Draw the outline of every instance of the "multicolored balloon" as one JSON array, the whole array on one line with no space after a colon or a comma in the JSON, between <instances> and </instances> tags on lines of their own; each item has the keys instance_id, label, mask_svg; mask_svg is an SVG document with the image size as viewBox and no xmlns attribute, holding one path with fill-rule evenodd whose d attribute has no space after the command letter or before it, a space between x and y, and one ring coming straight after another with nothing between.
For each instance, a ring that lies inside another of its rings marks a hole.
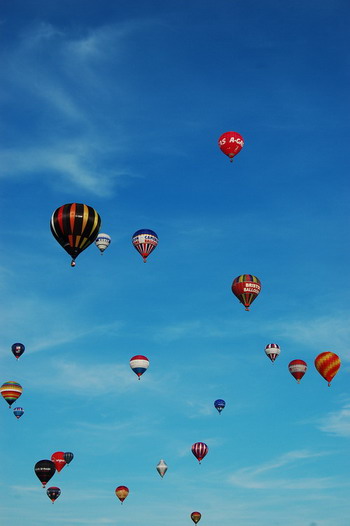
<instances>
[{"instance_id":1,"label":"multicolored balloon","mask_svg":"<svg viewBox=\"0 0 350 526\"><path fill-rule=\"evenodd\" d=\"M265 352L269 359L270 359L273 363L279 354L280 354L281 350L278 344L272 343L265 346Z\"/></svg>"},{"instance_id":2,"label":"multicolored balloon","mask_svg":"<svg viewBox=\"0 0 350 526\"><path fill-rule=\"evenodd\" d=\"M74 456L75 455L71 452L65 452L63 457L67 465L73 460Z\"/></svg>"},{"instance_id":3,"label":"multicolored balloon","mask_svg":"<svg viewBox=\"0 0 350 526\"><path fill-rule=\"evenodd\" d=\"M156 233L152 230L148 229L140 229L133 234L132 238L132 242L137 251L141 254L144 262L146 262L147 258L150 254L156 247L158 244L158 237Z\"/></svg>"},{"instance_id":4,"label":"multicolored balloon","mask_svg":"<svg viewBox=\"0 0 350 526\"><path fill-rule=\"evenodd\" d=\"M249 307L259 294L261 290L261 283L259 279L255 276L247 274L244 274L239 276L234 279L231 288L233 293L245 307L245 311L249 311Z\"/></svg>"},{"instance_id":5,"label":"multicolored balloon","mask_svg":"<svg viewBox=\"0 0 350 526\"><path fill-rule=\"evenodd\" d=\"M14 343L11 347L12 352L16 358L18 360L20 356L24 353L25 349L25 346L21 343Z\"/></svg>"},{"instance_id":6,"label":"multicolored balloon","mask_svg":"<svg viewBox=\"0 0 350 526\"><path fill-rule=\"evenodd\" d=\"M208 451L208 446L204 443L200 442L196 442L198 443L194 443L191 448L193 454L197 459L199 462L200 464L201 462L201 460L207 455Z\"/></svg>"},{"instance_id":7,"label":"multicolored balloon","mask_svg":"<svg viewBox=\"0 0 350 526\"><path fill-rule=\"evenodd\" d=\"M14 408L13 412L16 418L19 419L24 413L24 409L21 407L18 407Z\"/></svg>"},{"instance_id":8,"label":"multicolored balloon","mask_svg":"<svg viewBox=\"0 0 350 526\"><path fill-rule=\"evenodd\" d=\"M164 460L160 460L156 467L157 470L160 476L163 478L168 468L168 467Z\"/></svg>"},{"instance_id":9,"label":"multicolored balloon","mask_svg":"<svg viewBox=\"0 0 350 526\"><path fill-rule=\"evenodd\" d=\"M193 522L196 524L200 521L201 517L201 513L197 511L193 511L195 512L192 512L190 516Z\"/></svg>"},{"instance_id":10,"label":"multicolored balloon","mask_svg":"<svg viewBox=\"0 0 350 526\"><path fill-rule=\"evenodd\" d=\"M242 136L239 133L230 131L231 132L226 132L221 135L218 141L219 147L223 153L229 157L232 163L234 157L240 152L244 145L244 141Z\"/></svg>"},{"instance_id":11,"label":"multicolored balloon","mask_svg":"<svg viewBox=\"0 0 350 526\"><path fill-rule=\"evenodd\" d=\"M23 391L22 387L19 383L12 381L8 381L3 384L0 388L0 392L3 397L9 405L9 407L20 397Z\"/></svg>"},{"instance_id":12,"label":"multicolored balloon","mask_svg":"<svg viewBox=\"0 0 350 526\"><path fill-rule=\"evenodd\" d=\"M125 486L119 486L115 489L115 493L119 500L120 500L122 504L123 502L128 495L129 493L129 489Z\"/></svg>"},{"instance_id":13,"label":"multicolored balloon","mask_svg":"<svg viewBox=\"0 0 350 526\"><path fill-rule=\"evenodd\" d=\"M321 352L316 358L314 363L316 368L323 378L328 382L328 386L330 386L332 380L337 373L341 365L340 359L338 355L332 352Z\"/></svg>"},{"instance_id":14,"label":"multicolored balloon","mask_svg":"<svg viewBox=\"0 0 350 526\"><path fill-rule=\"evenodd\" d=\"M101 253L101 256L106 249L107 249L111 242L111 237L107 234L103 233L99 233L95 241L95 245L97 246Z\"/></svg>"},{"instance_id":15,"label":"multicolored balloon","mask_svg":"<svg viewBox=\"0 0 350 526\"><path fill-rule=\"evenodd\" d=\"M60 488L56 487L49 487L46 492L52 503L54 503L56 499L60 496L61 492Z\"/></svg>"},{"instance_id":16,"label":"multicolored balloon","mask_svg":"<svg viewBox=\"0 0 350 526\"><path fill-rule=\"evenodd\" d=\"M304 361L299 359L295 359L290 362L288 366L289 370L292 375L297 381L299 384L301 379L304 375L307 370L307 363Z\"/></svg>"},{"instance_id":17,"label":"multicolored balloon","mask_svg":"<svg viewBox=\"0 0 350 526\"><path fill-rule=\"evenodd\" d=\"M139 381L141 376L145 371L146 371L149 366L149 362L148 358L142 355L136 355L130 359L130 366L131 368L138 377Z\"/></svg>"},{"instance_id":18,"label":"multicolored balloon","mask_svg":"<svg viewBox=\"0 0 350 526\"><path fill-rule=\"evenodd\" d=\"M54 464L57 471L58 472L60 472L66 464L66 462L64 458L65 453L61 451L57 451L51 455L51 460Z\"/></svg>"},{"instance_id":19,"label":"multicolored balloon","mask_svg":"<svg viewBox=\"0 0 350 526\"><path fill-rule=\"evenodd\" d=\"M216 399L214 403L214 407L216 408L219 413L220 415L221 413L221 412L225 407L226 403L225 401L221 399Z\"/></svg>"},{"instance_id":20,"label":"multicolored balloon","mask_svg":"<svg viewBox=\"0 0 350 526\"><path fill-rule=\"evenodd\" d=\"M35 464L34 469L35 473L41 482L42 483L42 487L44 488L46 484L52 477L55 473L56 471L55 464L50 460L45 459L39 461Z\"/></svg>"},{"instance_id":21,"label":"multicolored balloon","mask_svg":"<svg viewBox=\"0 0 350 526\"><path fill-rule=\"evenodd\" d=\"M71 266L75 266L75 260L79 254L94 242L99 232L101 222L101 218L94 208L84 204L76 203L69 203L57 208L52 215L50 223L51 231L56 240L72 258Z\"/></svg>"}]
</instances>

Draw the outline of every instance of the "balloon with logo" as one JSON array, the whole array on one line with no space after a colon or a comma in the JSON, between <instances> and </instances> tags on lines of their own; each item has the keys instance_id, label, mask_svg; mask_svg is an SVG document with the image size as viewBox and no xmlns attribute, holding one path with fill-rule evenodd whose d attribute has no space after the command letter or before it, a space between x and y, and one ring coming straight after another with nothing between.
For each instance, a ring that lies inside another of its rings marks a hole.
<instances>
[{"instance_id":1,"label":"balloon with logo","mask_svg":"<svg viewBox=\"0 0 350 526\"><path fill-rule=\"evenodd\" d=\"M13 412L16 418L19 419L24 413L24 409L21 407L18 407L14 408Z\"/></svg>"},{"instance_id":2,"label":"balloon with logo","mask_svg":"<svg viewBox=\"0 0 350 526\"><path fill-rule=\"evenodd\" d=\"M123 503L125 499L128 495L129 493L129 489L125 486L119 486L115 489L115 493L119 500Z\"/></svg>"},{"instance_id":3,"label":"balloon with logo","mask_svg":"<svg viewBox=\"0 0 350 526\"><path fill-rule=\"evenodd\" d=\"M52 503L54 503L56 499L60 496L61 492L60 488L56 487L49 487L46 492Z\"/></svg>"},{"instance_id":4,"label":"balloon with logo","mask_svg":"<svg viewBox=\"0 0 350 526\"><path fill-rule=\"evenodd\" d=\"M230 131L224 133L220 136L218 141L219 147L224 154L228 156L232 163L234 157L240 152L244 145L244 141L242 136L239 133Z\"/></svg>"},{"instance_id":5,"label":"balloon with logo","mask_svg":"<svg viewBox=\"0 0 350 526\"><path fill-rule=\"evenodd\" d=\"M107 234L103 233L99 233L95 241L95 244L100 251L102 255L105 250L107 249L111 242L111 237Z\"/></svg>"},{"instance_id":6,"label":"balloon with logo","mask_svg":"<svg viewBox=\"0 0 350 526\"><path fill-rule=\"evenodd\" d=\"M66 462L64 458L65 453L61 451L57 451L51 455L51 460L54 464L57 471L58 472L60 472L66 464Z\"/></svg>"},{"instance_id":7,"label":"balloon with logo","mask_svg":"<svg viewBox=\"0 0 350 526\"><path fill-rule=\"evenodd\" d=\"M297 381L299 383L302 378L307 370L307 365L305 361L299 359L295 359L290 362L288 366L289 370L292 375Z\"/></svg>"},{"instance_id":8,"label":"balloon with logo","mask_svg":"<svg viewBox=\"0 0 350 526\"><path fill-rule=\"evenodd\" d=\"M146 262L147 258L150 254L156 247L158 244L158 237L156 233L152 230L148 229L140 229L133 234L132 238L132 242L136 250L140 253L142 257L144 262Z\"/></svg>"},{"instance_id":9,"label":"balloon with logo","mask_svg":"<svg viewBox=\"0 0 350 526\"><path fill-rule=\"evenodd\" d=\"M130 366L131 368L138 377L139 381L141 376L145 371L146 371L149 366L149 362L148 358L142 355L135 355L137 356L133 356L130 360Z\"/></svg>"},{"instance_id":10,"label":"balloon with logo","mask_svg":"<svg viewBox=\"0 0 350 526\"><path fill-rule=\"evenodd\" d=\"M19 383L12 381L8 381L3 384L0 388L0 392L2 396L9 405L9 409L13 403L21 396L23 390L21 385Z\"/></svg>"},{"instance_id":11,"label":"balloon with logo","mask_svg":"<svg viewBox=\"0 0 350 526\"><path fill-rule=\"evenodd\" d=\"M214 407L216 408L219 413L220 415L221 413L221 412L225 407L226 403L225 401L221 399L216 399L214 403Z\"/></svg>"},{"instance_id":12,"label":"balloon with logo","mask_svg":"<svg viewBox=\"0 0 350 526\"><path fill-rule=\"evenodd\" d=\"M15 343L11 346L11 350L14 355L16 358L18 360L25 350L25 346L21 343Z\"/></svg>"},{"instance_id":13,"label":"balloon with logo","mask_svg":"<svg viewBox=\"0 0 350 526\"><path fill-rule=\"evenodd\" d=\"M168 468L168 467L164 460L160 460L156 467L157 470L160 476L163 478Z\"/></svg>"},{"instance_id":14,"label":"balloon with logo","mask_svg":"<svg viewBox=\"0 0 350 526\"><path fill-rule=\"evenodd\" d=\"M192 512L190 516L193 522L196 524L200 521L201 517L201 513L197 511L193 511L195 512Z\"/></svg>"},{"instance_id":15,"label":"balloon with logo","mask_svg":"<svg viewBox=\"0 0 350 526\"><path fill-rule=\"evenodd\" d=\"M231 288L233 293L244 306L246 311L249 311L249 307L259 294L261 290L261 282L255 275L244 274L239 276L234 279Z\"/></svg>"},{"instance_id":16,"label":"balloon with logo","mask_svg":"<svg viewBox=\"0 0 350 526\"><path fill-rule=\"evenodd\" d=\"M278 344L274 343L272 343L265 346L265 352L269 359L273 362L274 362L277 357L280 353L281 350Z\"/></svg>"},{"instance_id":17,"label":"balloon with logo","mask_svg":"<svg viewBox=\"0 0 350 526\"><path fill-rule=\"evenodd\" d=\"M71 266L75 267L75 260L79 254L92 244L98 235L101 223L101 218L94 208L85 204L77 203L70 203L61 206L54 211L51 218L50 225L51 231L56 240L72 258Z\"/></svg>"},{"instance_id":18,"label":"balloon with logo","mask_svg":"<svg viewBox=\"0 0 350 526\"><path fill-rule=\"evenodd\" d=\"M67 465L73 460L74 456L75 455L71 452L65 452L63 457Z\"/></svg>"},{"instance_id":19,"label":"balloon with logo","mask_svg":"<svg viewBox=\"0 0 350 526\"><path fill-rule=\"evenodd\" d=\"M55 464L50 460L45 459L39 461L35 464L34 469L36 475L42 483L42 487L44 488L46 484L52 477L55 473L56 471Z\"/></svg>"},{"instance_id":20,"label":"balloon with logo","mask_svg":"<svg viewBox=\"0 0 350 526\"><path fill-rule=\"evenodd\" d=\"M332 352L321 352L316 358L314 363L317 370L324 379L328 382L328 386L330 386L332 380L337 373L340 367L341 363L340 359L338 355Z\"/></svg>"},{"instance_id":21,"label":"balloon with logo","mask_svg":"<svg viewBox=\"0 0 350 526\"><path fill-rule=\"evenodd\" d=\"M201 460L207 455L208 451L208 446L204 443L200 442L196 442L198 443L194 443L191 448L193 454L197 459L199 462L200 464L201 462Z\"/></svg>"}]
</instances>

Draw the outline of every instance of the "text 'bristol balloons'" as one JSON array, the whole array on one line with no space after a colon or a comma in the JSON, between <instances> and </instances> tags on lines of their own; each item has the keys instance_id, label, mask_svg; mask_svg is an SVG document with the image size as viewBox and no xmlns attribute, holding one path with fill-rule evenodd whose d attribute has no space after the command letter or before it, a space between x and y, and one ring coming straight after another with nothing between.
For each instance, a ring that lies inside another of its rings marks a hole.
<instances>
[{"instance_id":1,"label":"text 'bristol balloons'","mask_svg":"<svg viewBox=\"0 0 350 526\"><path fill-rule=\"evenodd\" d=\"M265 346L265 352L269 359L273 362L274 362L277 357L280 353L281 350L278 344L272 343Z\"/></svg>"},{"instance_id":2,"label":"text 'bristol balloons'","mask_svg":"<svg viewBox=\"0 0 350 526\"><path fill-rule=\"evenodd\" d=\"M49 487L46 492L52 503L54 503L56 499L60 496L61 492L60 488L56 487Z\"/></svg>"},{"instance_id":3,"label":"text 'bristol balloons'","mask_svg":"<svg viewBox=\"0 0 350 526\"><path fill-rule=\"evenodd\" d=\"M57 241L72 258L71 266L75 266L75 260L81 252L91 245L95 240L99 231L101 223L101 219L98 213L91 207L87 205L78 203L69 203L57 208L52 215L50 223L51 232Z\"/></svg>"},{"instance_id":4,"label":"text 'bristol balloons'","mask_svg":"<svg viewBox=\"0 0 350 526\"><path fill-rule=\"evenodd\" d=\"M153 231L149 229L142 229L135 232L132 237L132 242L137 251L140 253L145 263L147 258L151 252L155 249L158 244L158 238L157 234Z\"/></svg>"},{"instance_id":5,"label":"text 'bristol balloons'","mask_svg":"<svg viewBox=\"0 0 350 526\"><path fill-rule=\"evenodd\" d=\"M34 469L35 473L41 482L42 483L42 487L45 487L46 483L50 480L55 473L56 471L55 465L51 460L43 459L45 460L41 460L36 463Z\"/></svg>"},{"instance_id":6,"label":"text 'bristol balloons'","mask_svg":"<svg viewBox=\"0 0 350 526\"><path fill-rule=\"evenodd\" d=\"M208 446L204 443L200 442L196 442L198 443L194 443L191 448L193 454L197 459L199 462L200 464L201 462L201 460L207 455L208 451Z\"/></svg>"},{"instance_id":7,"label":"text 'bristol balloons'","mask_svg":"<svg viewBox=\"0 0 350 526\"><path fill-rule=\"evenodd\" d=\"M196 524L200 521L201 517L201 513L197 511L193 511L195 512L192 512L190 516L193 522Z\"/></svg>"},{"instance_id":8,"label":"text 'bristol balloons'","mask_svg":"<svg viewBox=\"0 0 350 526\"><path fill-rule=\"evenodd\" d=\"M13 412L16 418L19 419L24 413L24 411L22 407L18 407L14 408Z\"/></svg>"},{"instance_id":9,"label":"text 'bristol balloons'","mask_svg":"<svg viewBox=\"0 0 350 526\"><path fill-rule=\"evenodd\" d=\"M164 460L160 460L156 467L157 470L160 476L163 478L168 468L168 467Z\"/></svg>"},{"instance_id":10,"label":"text 'bristol balloons'","mask_svg":"<svg viewBox=\"0 0 350 526\"><path fill-rule=\"evenodd\" d=\"M23 390L20 384L16 382L12 381L8 381L3 384L0 388L0 392L3 397L9 405L9 408L21 395Z\"/></svg>"},{"instance_id":11,"label":"text 'bristol balloons'","mask_svg":"<svg viewBox=\"0 0 350 526\"><path fill-rule=\"evenodd\" d=\"M145 371L146 371L149 366L149 362L148 358L142 355L136 355L130 359L130 366L131 368L138 377L139 380L141 376Z\"/></svg>"},{"instance_id":12,"label":"text 'bristol balloons'","mask_svg":"<svg viewBox=\"0 0 350 526\"><path fill-rule=\"evenodd\" d=\"M259 294L261 290L261 283L259 279L255 276L247 274L244 274L239 276L234 279L231 288L233 293L245 307L245 311L249 311L249 307Z\"/></svg>"},{"instance_id":13,"label":"text 'bristol balloons'","mask_svg":"<svg viewBox=\"0 0 350 526\"><path fill-rule=\"evenodd\" d=\"M51 455L51 460L54 464L57 471L58 472L60 472L66 464L66 462L64 458L65 453L61 451L57 451Z\"/></svg>"},{"instance_id":14,"label":"text 'bristol balloons'","mask_svg":"<svg viewBox=\"0 0 350 526\"><path fill-rule=\"evenodd\" d=\"M11 347L12 352L16 358L18 360L20 356L24 353L25 349L25 346L21 343L14 343Z\"/></svg>"},{"instance_id":15,"label":"text 'bristol balloons'","mask_svg":"<svg viewBox=\"0 0 350 526\"><path fill-rule=\"evenodd\" d=\"M216 399L214 403L214 407L216 408L219 413L220 415L221 413L221 412L225 407L226 404L224 400L220 399Z\"/></svg>"},{"instance_id":16,"label":"text 'bristol balloons'","mask_svg":"<svg viewBox=\"0 0 350 526\"><path fill-rule=\"evenodd\" d=\"M318 371L324 379L328 382L328 386L330 386L332 380L337 373L340 367L341 363L340 359L338 355L332 352L323 352L318 355L315 360L315 366Z\"/></svg>"},{"instance_id":17,"label":"text 'bristol balloons'","mask_svg":"<svg viewBox=\"0 0 350 526\"><path fill-rule=\"evenodd\" d=\"M233 157L239 153L244 146L244 142L243 138L239 133L235 132L226 132L219 137L218 143L220 148L223 153L229 157L231 162L233 161Z\"/></svg>"},{"instance_id":18,"label":"text 'bristol balloons'","mask_svg":"<svg viewBox=\"0 0 350 526\"><path fill-rule=\"evenodd\" d=\"M95 245L97 246L101 253L101 256L106 249L107 249L111 242L111 237L107 234L103 233L99 233L95 241Z\"/></svg>"},{"instance_id":19,"label":"text 'bristol balloons'","mask_svg":"<svg viewBox=\"0 0 350 526\"><path fill-rule=\"evenodd\" d=\"M292 375L297 381L299 384L301 379L304 375L307 370L307 365L305 361L299 359L295 359L290 362L288 366L289 370Z\"/></svg>"},{"instance_id":20,"label":"text 'bristol balloons'","mask_svg":"<svg viewBox=\"0 0 350 526\"><path fill-rule=\"evenodd\" d=\"M75 455L71 452L65 452L63 457L67 465L73 460L74 456Z\"/></svg>"},{"instance_id":21,"label":"text 'bristol balloons'","mask_svg":"<svg viewBox=\"0 0 350 526\"><path fill-rule=\"evenodd\" d=\"M129 489L125 486L119 486L115 489L115 493L119 500L120 500L122 504L123 502L128 495L129 493Z\"/></svg>"}]
</instances>

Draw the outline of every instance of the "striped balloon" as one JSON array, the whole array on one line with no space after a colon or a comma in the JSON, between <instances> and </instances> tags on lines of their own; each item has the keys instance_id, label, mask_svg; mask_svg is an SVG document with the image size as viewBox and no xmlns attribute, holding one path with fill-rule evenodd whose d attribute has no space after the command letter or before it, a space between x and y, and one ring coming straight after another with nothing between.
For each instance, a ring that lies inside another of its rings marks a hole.
<instances>
[{"instance_id":1,"label":"striped balloon","mask_svg":"<svg viewBox=\"0 0 350 526\"><path fill-rule=\"evenodd\" d=\"M119 500L120 500L122 504L123 502L128 495L129 493L129 489L125 486L119 486L115 489L115 493Z\"/></svg>"},{"instance_id":2,"label":"striped balloon","mask_svg":"<svg viewBox=\"0 0 350 526\"><path fill-rule=\"evenodd\" d=\"M132 237L132 242L135 248L141 255L145 263L147 258L151 252L155 249L158 244L158 238L157 234L153 231L149 229L142 229L135 232Z\"/></svg>"},{"instance_id":3,"label":"striped balloon","mask_svg":"<svg viewBox=\"0 0 350 526\"><path fill-rule=\"evenodd\" d=\"M268 344L265 348L265 352L266 354L273 363L277 357L280 353L281 350L278 344L272 343L270 344Z\"/></svg>"},{"instance_id":4,"label":"striped balloon","mask_svg":"<svg viewBox=\"0 0 350 526\"><path fill-rule=\"evenodd\" d=\"M295 359L290 362L288 366L289 370L292 375L297 381L299 384L301 379L304 375L307 370L307 365L305 361L299 359Z\"/></svg>"},{"instance_id":5,"label":"striped balloon","mask_svg":"<svg viewBox=\"0 0 350 526\"><path fill-rule=\"evenodd\" d=\"M24 409L21 407L15 407L13 411L14 414L17 419L19 419L24 413Z\"/></svg>"},{"instance_id":6,"label":"striped balloon","mask_svg":"<svg viewBox=\"0 0 350 526\"><path fill-rule=\"evenodd\" d=\"M318 355L315 360L315 366L318 371L324 379L328 382L328 386L330 386L332 380L337 373L340 367L341 363L340 359L338 355L332 352L323 352Z\"/></svg>"},{"instance_id":7,"label":"striped balloon","mask_svg":"<svg viewBox=\"0 0 350 526\"><path fill-rule=\"evenodd\" d=\"M261 282L256 276L245 274L239 276L234 279L231 288L233 293L245 307L245 311L249 311L249 307L259 294L261 290Z\"/></svg>"},{"instance_id":8,"label":"striped balloon","mask_svg":"<svg viewBox=\"0 0 350 526\"><path fill-rule=\"evenodd\" d=\"M138 377L139 380L141 376L145 371L146 371L149 366L149 362L148 358L142 355L136 355L130 359L130 366L131 368Z\"/></svg>"},{"instance_id":9,"label":"striped balloon","mask_svg":"<svg viewBox=\"0 0 350 526\"><path fill-rule=\"evenodd\" d=\"M207 455L208 451L208 447L205 443L199 442L193 444L191 449L194 456L198 459L199 463L201 463L201 460Z\"/></svg>"},{"instance_id":10,"label":"striped balloon","mask_svg":"<svg viewBox=\"0 0 350 526\"><path fill-rule=\"evenodd\" d=\"M20 384L16 382L12 381L8 381L3 384L0 388L0 392L3 397L9 405L9 408L21 395L23 390Z\"/></svg>"}]
</instances>

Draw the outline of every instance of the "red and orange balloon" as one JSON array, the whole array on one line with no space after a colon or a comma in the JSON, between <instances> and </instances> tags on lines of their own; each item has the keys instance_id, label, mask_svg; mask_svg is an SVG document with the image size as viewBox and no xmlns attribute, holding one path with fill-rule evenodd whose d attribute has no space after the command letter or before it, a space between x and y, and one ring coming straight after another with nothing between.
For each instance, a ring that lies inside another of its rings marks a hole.
<instances>
[{"instance_id":1,"label":"red and orange balloon","mask_svg":"<svg viewBox=\"0 0 350 526\"><path fill-rule=\"evenodd\" d=\"M317 370L321 375L328 383L328 386L330 386L332 380L337 373L340 367L341 363L340 359L338 355L332 352L321 352L316 358L314 363Z\"/></svg>"}]
</instances>

